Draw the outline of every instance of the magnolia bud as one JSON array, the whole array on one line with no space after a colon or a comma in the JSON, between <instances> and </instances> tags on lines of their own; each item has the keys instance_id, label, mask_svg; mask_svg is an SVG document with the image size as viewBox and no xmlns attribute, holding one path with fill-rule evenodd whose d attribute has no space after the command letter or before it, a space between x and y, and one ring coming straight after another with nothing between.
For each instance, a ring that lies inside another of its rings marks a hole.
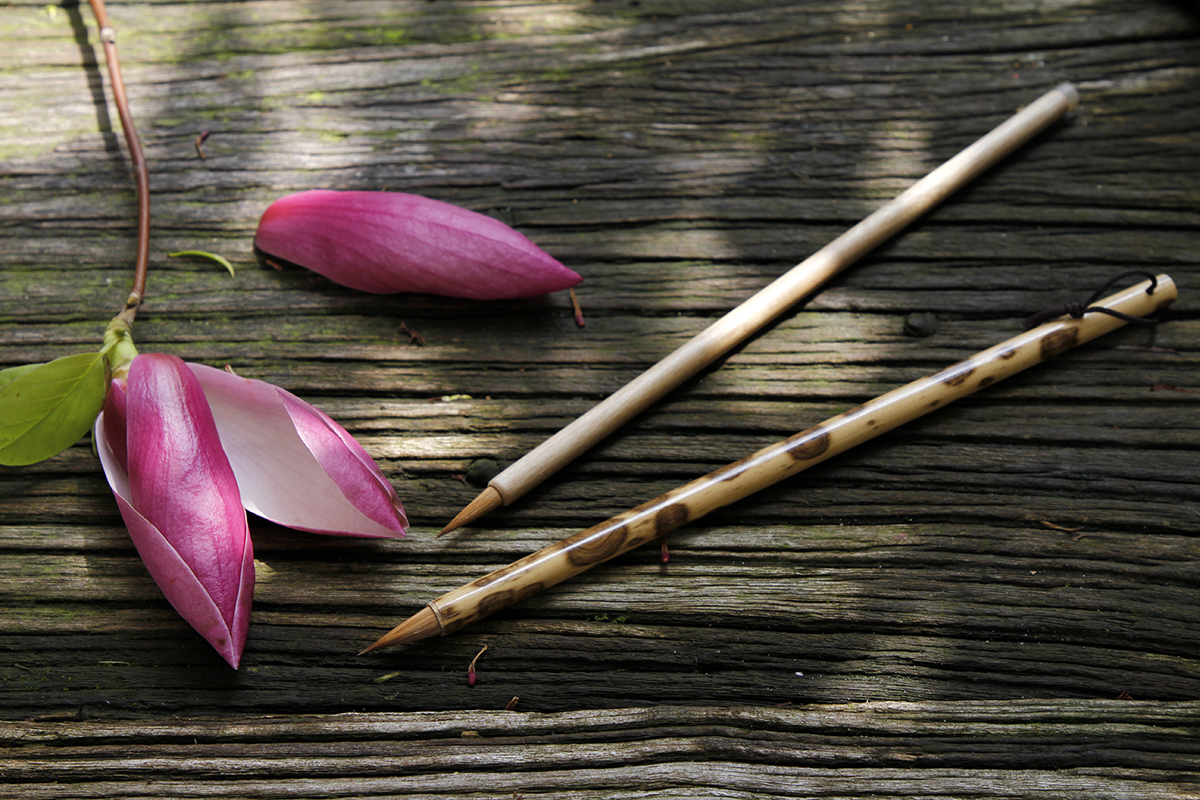
<instances>
[{"instance_id":1,"label":"magnolia bud","mask_svg":"<svg viewBox=\"0 0 1200 800\"><path fill-rule=\"evenodd\" d=\"M583 279L509 226L491 217L443 202L411 194L391 192L311 190L285 196L270 205L260 220L254 243L262 253L315 271L344 286L372 293L416 292L475 299L507 299L534 296L573 287Z\"/></svg>"}]
</instances>

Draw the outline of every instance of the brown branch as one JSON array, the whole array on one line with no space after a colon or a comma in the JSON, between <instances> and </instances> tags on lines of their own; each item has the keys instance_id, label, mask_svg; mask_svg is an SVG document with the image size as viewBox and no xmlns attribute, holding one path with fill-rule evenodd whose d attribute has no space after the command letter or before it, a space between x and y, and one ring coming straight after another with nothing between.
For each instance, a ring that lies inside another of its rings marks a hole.
<instances>
[{"instance_id":1,"label":"brown branch","mask_svg":"<svg viewBox=\"0 0 1200 800\"><path fill-rule=\"evenodd\" d=\"M103 44L114 98L132 160L134 172L138 207L138 237L133 288L119 316L131 324L144 295L148 268L150 215L148 171L140 141L129 108L115 43L115 32L109 21L104 0L89 0L99 28L99 35Z\"/></svg>"}]
</instances>

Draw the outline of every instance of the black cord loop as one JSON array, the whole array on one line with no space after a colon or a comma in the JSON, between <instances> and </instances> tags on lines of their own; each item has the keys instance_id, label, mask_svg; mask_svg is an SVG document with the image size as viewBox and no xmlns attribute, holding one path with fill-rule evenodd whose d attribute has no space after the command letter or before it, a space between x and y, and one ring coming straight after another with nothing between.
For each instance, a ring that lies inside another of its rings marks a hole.
<instances>
[{"instance_id":1,"label":"black cord loop","mask_svg":"<svg viewBox=\"0 0 1200 800\"><path fill-rule=\"evenodd\" d=\"M1100 312L1136 324L1151 325L1156 324L1157 320L1131 315L1104 307L1090 305L1098 299L1115 283L1134 274L1149 279L1150 283L1146 290L1147 295L1152 295L1157 287L1157 277L1151 272L1136 269L1121 272L1111 278L1084 302L1072 301L1059 306L1048 308L1025 319L1023 325L1026 331L1053 319L1065 315L1078 319L1090 312Z\"/></svg>"}]
</instances>

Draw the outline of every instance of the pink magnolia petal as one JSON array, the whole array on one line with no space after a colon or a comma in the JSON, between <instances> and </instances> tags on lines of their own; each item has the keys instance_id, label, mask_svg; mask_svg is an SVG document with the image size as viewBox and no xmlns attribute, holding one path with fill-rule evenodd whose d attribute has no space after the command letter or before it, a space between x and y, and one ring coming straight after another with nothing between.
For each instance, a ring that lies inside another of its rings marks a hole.
<instances>
[{"instance_id":1,"label":"pink magnolia petal","mask_svg":"<svg viewBox=\"0 0 1200 800\"><path fill-rule=\"evenodd\" d=\"M334 422L311 414L317 410L295 398L291 410L285 402L283 390L262 381L243 378L203 365L189 364L204 389L238 482L246 509L279 524L309 532L370 537L403 537L407 523L393 489L376 467L368 470L361 460L370 458L355 442L353 450L342 439L336 447L328 434L313 435L314 417L323 428ZM299 433L292 414L303 421L304 437ZM309 410L298 410L297 403Z\"/></svg>"},{"instance_id":2,"label":"pink magnolia petal","mask_svg":"<svg viewBox=\"0 0 1200 800\"><path fill-rule=\"evenodd\" d=\"M106 432L112 429L104 418L107 412L102 412L95 424L93 434L98 455L134 544L152 577L176 612L207 640L235 670L239 665L248 631L255 577L252 546L247 530L241 551L234 559L239 565L233 617L227 618L195 573L161 532L135 510L130 501L129 477L117 456Z\"/></svg>"},{"instance_id":3,"label":"pink magnolia petal","mask_svg":"<svg viewBox=\"0 0 1200 800\"><path fill-rule=\"evenodd\" d=\"M282 389L274 387L305 445L341 490L349 502L369 518L402 537L407 527L407 518L394 488L371 457L349 433L322 411Z\"/></svg>"},{"instance_id":4,"label":"pink magnolia petal","mask_svg":"<svg viewBox=\"0 0 1200 800\"><path fill-rule=\"evenodd\" d=\"M105 422L104 433L122 470L128 470L126 438L127 423L126 418L126 396L124 379L115 379L110 382L109 389L106 395L102 418Z\"/></svg>"},{"instance_id":5,"label":"pink magnolia petal","mask_svg":"<svg viewBox=\"0 0 1200 800\"><path fill-rule=\"evenodd\" d=\"M233 619L239 594L241 558L248 532L238 484L225 453L210 409L199 382L180 358L163 354L142 354L132 361L126 385L128 469L130 480L129 503L159 531L194 572L228 622Z\"/></svg>"},{"instance_id":6,"label":"pink magnolia petal","mask_svg":"<svg viewBox=\"0 0 1200 800\"><path fill-rule=\"evenodd\" d=\"M496 219L451 204L407 193L385 192L310 190L279 198L262 215L254 242L262 252L313 270L347 287L374 293L417 292L476 299L506 299L528 297L566 289L583 279L539 248L525 236Z\"/></svg>"}]
</instances>

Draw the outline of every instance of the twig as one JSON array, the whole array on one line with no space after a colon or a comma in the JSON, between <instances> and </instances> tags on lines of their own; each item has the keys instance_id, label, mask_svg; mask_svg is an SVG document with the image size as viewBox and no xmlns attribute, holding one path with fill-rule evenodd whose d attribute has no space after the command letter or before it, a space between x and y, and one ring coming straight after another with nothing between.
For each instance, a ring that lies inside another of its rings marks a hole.
<instances>
[{"instance_id":1,"label":"twig","mask_svg":"<svg viewBox=\"0 0 1200 800\"><path fill-rule=\"evenodd\" d=\"M195 140L195 148L200 159L204 161L206 157L202 147L203 142L210 136L210 132L207 130L202 130L197 136Z\"/></svg>"},{"instance_id":2,"label":"twig","mask_svg":"<svg viewBox=\"0 0 1200 800\"><path fill-rule=\"evenodd\" d=\"M411 345L422 346L426 343L424 337L411 329L402 321L399 325L399 328L401 332L409 337Z\"/></svg>"},{"instance_id":3,"label":"twig","mask_svg":"<svg viewBox=\"0 0 1200 800\"><path fill-rule=\"evenodd\" d=\"M84 719L83 708L82 703L75 712L70 714L64 713L49 714L34 716L27 721L31 722L61 722L76 721Z\"/></svg>"},{"instance_id":4,"label":"twig","mask_svg":"<svg viewBox=\"0 0 1200 800\"><path fill-rule=\"evenodd\" d=\"M1074 533L1084 530L1083 526L1077 527L1068 527L1056 524L1048 521L1042 520L1040 524L1049 529L1065 532Z\"/></svg>"},{"instance_id":5,"label":"twig","mask_svg":"<svg viewBox=\"0 0 1200 800\"><path fill-rule=\"evenodd\" d=\"M129 150L134 172L138 209L138 236L133 286L124 308L118 316L128 323L132 322L144 297L148 267L150 215L148 172L141 144L129 110L128 101L115 43L116 36L108 17L104 0L89 0L99 28L99 35L103 44L114 98Z\"/></svg>"},{"instance_id":6,"label":"twig","mask_svg":"<svg viewBox=\"0 0 1200 800\"><path fill-rule=\"evenodd\" d=\"M578 327L584 327L586 323L574 287L569 287L569 294L572 304L576 323Z\"/></svg>"}]
</instances>

